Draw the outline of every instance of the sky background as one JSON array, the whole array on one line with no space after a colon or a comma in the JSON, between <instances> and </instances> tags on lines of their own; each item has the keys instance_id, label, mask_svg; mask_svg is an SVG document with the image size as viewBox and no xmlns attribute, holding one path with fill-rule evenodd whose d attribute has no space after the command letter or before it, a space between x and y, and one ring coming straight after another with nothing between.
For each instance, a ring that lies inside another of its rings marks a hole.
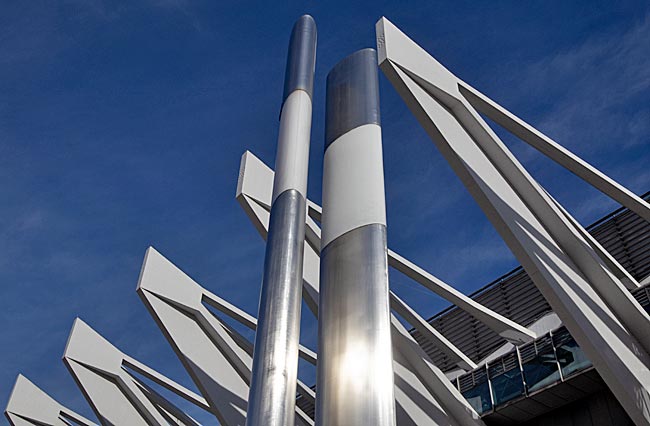
<instances>
[{"instance_id":1,"label":"sky background","mask_svg":"<svg viewBox=\"0 0 650 426\"><path fill-rule=\"evenodd\" d=\"M106 1L102 0L20 1L0 0L0 408L4 407L17 374L21 372L63 404L91 418L91 411L60 359L74 318L79 316L124 352L194 389L185 371L134 291L145 250L150 244L206 288L256 315L265 245L234 198L240 157L247 148L272 167L274 160L287 45L292 24L303 13L313 14L319 30L308 197L320 204L326 74L335 63L357 49L374 46L374 23L384 14L451 71L636 193L650 191L650 6L649 2L567 1L341 2L230 2L171 0ZM390 247L466 293L475 290L518 265L512 255L383 75L380 80L389 238ZM514 138L499 132L524 165L585 226L619 206ZM390 286L426 318L447 306L446 302L393 272ZM301 341L315 349L316 325L305 308ZM207 423L212 418L189 406L188 411ZM303 366L300 375L308 381L314 373Z\"/></svg>"}]
</instances>

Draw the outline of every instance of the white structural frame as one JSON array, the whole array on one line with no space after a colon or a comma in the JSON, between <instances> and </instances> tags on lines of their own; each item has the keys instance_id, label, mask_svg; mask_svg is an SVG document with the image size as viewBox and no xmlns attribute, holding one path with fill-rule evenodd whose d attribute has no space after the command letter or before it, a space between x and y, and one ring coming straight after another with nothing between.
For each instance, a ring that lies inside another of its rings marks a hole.
<instances>
[{"instance_id":1,"label":"white structural frame","mask_svg":"<svg viewBox=\"0 0 650 426\"><path fill-rule=\"evenodd\" d=\"M106 426L119 425L167 426L169 424L191 426L199 426L196 421L162 396L133 372L140 374L195 405L209 411L205 399L120 351L78 317L74 323L64 353L63 360L101 423Z\"/></svg>"},{"instance_id":2,"label":"white structural frame","mask_svg":"<svg viewBox=\"0 0 650 426\"><path fill-rule=\"evenodd\" d=\"M509 341L516 344L531 341L537 336L533 331L514 322L482 305L388 248L388 263L397 270L470 314ZM254 155L249 150L242 155L237 193L236 197L262 237L265 238L268 221L268 204L272 190L271 186L273 171ZM306 239L311 250L305 250L305 265L311 266L304 266L303 297L308 306L316 305L312 311L317 315L317 294L319 286L318 273L313 269L318 267L318 259L320 247L320 229L316 221L320 221L321 207L308 199L308 211ZM467 357L445 338L434 330L435 340L440 343L436 346L467 370L474 368L473 363L467 361ZM406 313L400 307L400 303L391 296L392 307L402 316ZM420 317L409 322L415 328L424 328L421 323L426 321Z\"/></svg>"},{"instance_id":3,"label":"white structural frame","mask_svg":"<svg viewBox=\"0 0 650 426\"><path fill-rule=\"evenodd\" d=\"M253 348L252 343L216 315L208 306L212 307L254 331L258 322L255 318L202 287L150 246L146 253L137 289L138 293L185 368L206 400L210 410L224 426L245 425L247 400L250 385ZM300 425L312 425L314 421L296 406L296 422ZM309 349L299 346L299 356L315 365L316 355ZM309 398L314 398L313 392L298 380L298 391Z\"/></svg>"},{"instance_id":4,"label":"white structural frame","mask_svg":"<svg viewBox=\"0 0 650 426\"><path fill-rule=\"evenodd\" d=\"M59 403L20 373L16 380L5 411L5 414L12 426L69 426L73 425L86 426L96 426L95 423L67 408Z\"/></svg>"},{"instance_id":5,"label":"white structural frame","mask_svg":"<svg viewBox=\"0 0 650 426\"><path fill-rule=\"evenodd\" d=\"M481 113L650 223L650 205L636 195L455 76L384 17L376 25L379 66L487 216L567 329L635 424L650 426L650 317L630 293L641 285L533 178L483 119ZM195 426L199 423L153 389L151 382L215 416L222 426L245 426L250 395L255 394L264 402L264 386L251 392L254 346L225 316L250 330L257 331L258 319L204 288L150 246L146 253L136 290L200 392L200 396L119 350L80 319L75 321L62 359L103 426ZM306 198L307 145L280 144L278 167L284 170L276 178L274 171L247 150L241 158L236 198L263 239L268 239L273 205L284 193L293 192L300 194L299 213L299 244L305 246L302 255L302 297L315 317L319 318L321 248L345 235L371 225L384 225L383 184L352 187L364 179L381 180L375 159L381 157L378 101L369 108L344 112L340 133L327 144L351 137L356 144L339 144L326 151L337 167L328 188L338 188L322 198L343 197L324 214L320 206ZM390 290L390 335L392 345L395 412L398 426L484 426L483 421L450 379L453 374L476 369L482 363L471 359L397 295ZM538 334L477 302L382 244L388 265L458 307L516 346L534 340ZM23 376L18 375L5 412L12 426L96 426L94 422L64 407ZM309 136L306 116L311 114L311 65L301 68L285 89L286 117L280 140L305 143ZM404 325L408 323L459 368L445 375L433 362ZM296 393L289 382L288 399L296 394L316 407L318 395L308 386L296 379ZM296 405L294 420L300 426L314 426L314 419ZM318 358L315 352L298 344L297 355L316 367ZM359 111L374 113L376 107L377 121L356 121ZM351 202L366 206L353 214L345 210ZM538 332L549 324L531 326ZM301 128L290 128L293 122L301 122ZM283 333L296 341L296 333ZM321 235L320 223L328 223ZM286 418L277 424L292 424Z\"/></svg>"},{"instance_id":6,"label":"white structural frame","mask_svg":"<svg viewBox=\"0 0 650 426\"><path fill-rule=\"evenodd\" d=\"M402 325L396 317L392 315L391 324L393 343L395 382L395 394L398 425L484 425L479 416L441 370L432 363L424 351ZM260 234L264 239L268 225L269 212L268 203L272 195L273 170L266 165L250 151L246 151L242 156L236 197ZM309 306L312 298L318 299L319 283L318 279L319 273L320 229L314 219L320 220L321 207L308 200L309 211L314 218L307 217L307 227L306 238L308 245L305 250L305 259L303 271L303 298ZM469 369L471 360L443 336L433 330L440 339L433 342L461 366ZM507 324L515 324L517 329L528 330L494 312L493 321L503 330ZM459 298L466 299L468 307L479 305L482 312L493 312L456 291ZM413 316L420 319L415 322L419 328L425 321L411 309ZM422 407L413 401L430 401ZM391 307L395 297L391 291ZM314 315L318 317L317 303ZM534 337L533 331L525 333Z\"/></svg>"},{"instance_id":7,"label":"white structural frame","mask_svg":"<svg viewBox=\"0 0 650 426\"><path fill-rule=\"evenodd\" d=\"M380 67L507 244L589 358L631 418L639 425L650 425L650 334L648 330L650 318L608 265L613 259L603 260L591 240L585 238L586 231L564 211L528 173L483 119L473 105L478 105L484 113L562 165L648 220L650 207L641 199L508 112L456 77L384 17L376 25Z\"/></svg>"}]
</instances>

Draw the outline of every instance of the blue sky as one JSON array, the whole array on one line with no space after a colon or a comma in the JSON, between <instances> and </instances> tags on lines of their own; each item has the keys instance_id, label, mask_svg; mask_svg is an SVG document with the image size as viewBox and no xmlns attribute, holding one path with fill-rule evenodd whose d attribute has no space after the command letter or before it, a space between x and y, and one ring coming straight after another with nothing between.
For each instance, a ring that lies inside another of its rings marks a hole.
<instances>
[{"instance_id":1,"label":"blue sky","mask_svg":"<svg viewBox=\"0 0 650 426\"><path fill-rule=\"evenodd\" d=\"M145 249L151 244L208 289L255 314L265 246L234 198L240 156L247 148L271 166L274 160L287 43L293 21L304 12L315 16L319 32L309 184L309 197L320 203L326 73L338 60L357 49L374 45L374 23L384 14L457 75L637 193L650 191L650 19L648 2L565 1L499 2L269 2L265 4L165 0L109 1L100 0L22 1L2 0L0 18L0 340L0 406L4 407L16 376L20 371L61 402L86 415L93 415L60 360L73 319L78 315L122 350L191 388L192 384L134 291ZM390 247L464 291L473 291L517 265L516 261L384 77L380 78ZM616 208L616 204L515 139L504 134L504 139L534 176L585 225ZM390 286L425 316L433 315L447 303L393 273ZM302 340L313 348L316 327L306 313Z\"/></svg>"}]
</instances>

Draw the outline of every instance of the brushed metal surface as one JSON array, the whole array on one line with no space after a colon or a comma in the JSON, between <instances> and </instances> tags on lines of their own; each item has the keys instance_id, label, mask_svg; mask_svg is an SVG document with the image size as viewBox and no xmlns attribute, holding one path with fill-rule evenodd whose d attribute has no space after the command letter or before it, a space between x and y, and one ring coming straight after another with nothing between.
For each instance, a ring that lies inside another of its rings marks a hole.
<instances>
[{"instance_id":1,"label":"brushed metal surface","mask_svg":"<svg viewBox=\"0 0 650 426\"><path fill-rule=\"evenodd\" d=\"M325 149L334 141L347 132L357 127L367 124L380 124L379 94L376 50L369 48L357 51L348 56L335 65L327 76L326 123Z\"/></svg>"},{"instance_id":2,"label":"brushed metal surface","mask_svg":"<svg viewBox=\"0 0 650 426\"><path fill-rule=\"evenodd\" d=\"M292 92L296 90L303 90L313 99L313 83L315 67L317 38L317 31L314 19L309 15L302 15L296 22L292 30L289 46L285 76L283 102L287 99Z\"/></svg>"},{"instance_id":3,"label":"brushed metal surface","mask_svg":"<svg viewBox=\"0 0 650 426\"><path fill-rule=\"evenodd\" d=\"M321 266L319 324L319 346L316 421L317 426L363 425L384 426L395 426L392 354L391 344L386 231L385 225L373 224L357 228L339 237L326 246L321 253Z\"/></svg>"},{"instance_id":4,"label":"brushed metal surface","mask_svg":"<svg viewBox=\"0 0 650 426\"><path fill-rule=\"evenodd\" d=\"M279 195L272 206L269 227L253 359L253 369L249 396L246 425L251 426L294 426L296 385L297 375L303 266L302 261L304 245L306 200L295 190L288 190Z\"/></svg>"}]
</instances>

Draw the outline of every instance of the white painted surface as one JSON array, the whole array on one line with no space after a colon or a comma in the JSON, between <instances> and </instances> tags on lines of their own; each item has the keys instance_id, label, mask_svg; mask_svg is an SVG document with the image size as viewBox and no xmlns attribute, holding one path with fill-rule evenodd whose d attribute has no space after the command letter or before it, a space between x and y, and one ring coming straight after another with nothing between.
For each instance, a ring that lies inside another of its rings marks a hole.
<instances>
[{"instance_id":1,"label":"white painted surface","mask_svg":"<svg viewBox=\"0 0 650 426\"><path fill-rule=\"evenodd\" d=\"M310 139L312 108L311 98L304 90L297 90L289 95L283 106L281 116L275 167L275 176L272 199L274 202L278 195L289 189L296 189L306 199Z\"/></svg>"},{"instance_id":2,"label":"white painted surface","mask_svg":"<svg viewBox=\"0 0 650 426\"><path fill-rule=\"evenodd\" d=\"M461 92L475 108L498 124L517 136L523 141L576 175L591 185L648 221L650 221L650 206L646 201L606 175L596 168L504 108L464 82L460 82L459 87Z\"/></svg>"},{"instance_id":3,"label":"white painted surface","mask_svg":"<svg viewBox=\"0 0 650 426\"><path fill-rule=\"evenodd\" d=\"M434 365L424 351L400 322L392 315L391 322L391 329L394 353L398 351L407 362L411 371L444 409L445 417L435 413L428 414L440 425L486 426L480 417L458 390L447 378L441 370Z\"/></svg>"},{"instance_id":4,"label":"white painted surface","mask_svg":"<svg viewBox=\"0 0 650 426\"><path fill-rule=\"evenodd\" d=\"M599 294L646 352L650 353L650 334L646 331L650 322L650 316L631 295L621 280L609 271L607 264L583 236L586 232L573 220L566 217L542 187L531 176L474 108L472 102L485 104L487 97L477 98L478 91L468 92L470 86L460 80L400 31L384 17L377 24L378 40L382 40L384 54L382 68L392 80L401 79L411 96L421 94L422 100L410 105L427 130L468 189L475 194L474 188L482 186L482 176L477 180L456 166L466 164L466 171L474 167L468 164L476 158L459 151L461 143L454 143L453 138L471 137L472 141L480 141L480 155L486 157L490 164L487 168L494 167L517 195L497 201L509 203L516 198L524 203L526 208L538 219L554 242L571 260L575 268ZM609 195L624 197L618 200L643 217L650 217L650 208L646 202L635 196L607 177L607 187L599 188ZM529 143L536 137L537 143L549 145L552 141L543 140L529 132L515 132L517 136ZM585 180L595 186L606 181L596 177L594 168L590 166L590 174L584 176ZM504 127L514 132L515 116L502 116ZM493 114L505 114L505 110L493 103L489 112ZM451 141L448 148L440 145L440 137ZM568 164L577 165L573 160L567 163L559 163L577 173ZM442 120L453 120L459 124L446 124ZM469 174L484 173L477 169ZM488 183L489 191L496 187ZM491 209L485 202L481 207ZM460 132L453 127L461 128Z\"/></svg>"},{"instance_id":5,"label":"white painted surface","mask_svg":"<svg viewBox=\"0 0 650 426\"><path fill-rule=\"evenodd\" d=\"M396 406L397 422L398 426L454 426L458 425L455 421L448 416L445 409L431 394L413 371L413 367L405 358L399 350L393 350L393 362L395 389L394 387Z\"/></svg>"},{"instance_id":6,"label":"white painted surface","mask_svg":"<svg viewBox=\"0 0 650 426\"><path fill-rule=\"evenodd\" d=\"M17 426L33 426L37 425L58 426L68 426L69 424L64 417L73 418L79 425L90 426L95 426L95 423L61 405L46 393L22 375L18 375L5 412L10 421Z\"/></svg>"},{"instance_id":7,"label":"white painted surface","mask_svg":"<svg viewBox=\"0 0 650 426\"><path fill-rule=\"evenodd\" d=\"M390 266L467 312L507 339L519 343L531 341L536 337L535 333L482 305L398 254L388 249L388 261ZM247 151L243 156L240 171L240 181L238 193L238 200L254 225L259 231L265 239L268 226L268 211L270 203L272 188L270 183L273 179L274 172L251 152ZM304 277L303 295L312 312L317 313L317 306L319 283L319 251L305 250L305 261L303 271ZM321 234L320 229L313 219L307 218L306 238L309 247L321 248ZM321 207L307 199L308 206L320 217L322 213Z\"/></svg>"},{"instance_id":8,"label":"white painted surface","mask_svg":"<svg viewBox=\"0 0 650 426\"><path fill-rule=\"evenodd\" d=\"M601 261L542 191L541 187L532 179L457 89L460 81L386 20L378 22L378 41L385 45L381 67L449 163L531 277L633 420L638 424L650 425L650 357L638 343L647 339L647 314L643 315L615 277L604 277ZM637 322L628 320L635 315L641 320ZM646 334L634 331L643 327ZM627 299L627 309L622 309Z\"/></svg>"},{"instance_id":9,"label":"white painted surface","mask_svg":"<svg viewBox=\"0 0 650 426\"><path fill-rule=\"evenodd\" d=\"M147 250L137 290L160 328L165 334L177 355L207 401L212 411L223 425L245 425L246 405L250 375L252 344L227 326L206 307L207 303L247 327L255 330L257 319L205 289L153 248ZM317 355L301 345L300 354L302 358L314 363ZM297 424L311 424L305 413L296 408Z\"/></svg>"},{"instance_id":10,"label":"white painted surface","mask_svg":"<svg viewBox=\"0 0 650 426\"><path fill-rule=\"evenodd\" d=\"M258 203L270 210L272 196L274 176L274 171L257 157L249 151L245 151L241 158L236 195L237 200L244 195L251 197Z\"/></svg>"},{"instance_id":11,"label":"white painted surface","mask_svg":"<svg viewBox=\"0 0 650 426\"><path fill-rule=\"evenodd\" d=\"M383 161L381 139L381 127L375 124L367 124L349 131L330 144L325 153L324 160L323 183L322 248L339 236L358 227L370 224L386 224Z\"/></svg>"},{"instance_id":12,"label":"white painted surface","mask_svg":"<svg viewBox=\"0 0 650 426\"><path fill-rule=\"evenodd\" d=\"M516 343L523 343L531 341L536 338L536 334L529 329L484 306L457 290L452 286L446 283L389 249L388 252L388 259L389 265L426 288L432 291L471 315L483 323L509 341Z\"/></svg>"},{"instance_id":13,"label":"white painted surface","mask_svg":"<svg viewBox=\"0 0 650 426\"><path fill-rule=\"evenodd\" d=\"M418 371L400 354L396 360L400 359L400 365L395 367L395 378L400 377L405 380L395 385L395 397L401 411L399 424L422 424L457 425L456 420L448 415L444 407L455 406L452 410L464 413L459 416L465 418L465 425L483 425L478 416L448 380L440 381L444 374L429 362L422 361L418 363ZM270 189L265 183L274 172L248 151L240 173L241 189L238 193L238 199L253 223L264 238L264 231L268 226L268 211L262 207L270 197ZM318 253L306 249L311 256L310 261L304 261L304 290L309 291L317 302L319 286L318 278L319 270ZM501 324L498 329L504 331L509 329L529 331L475 302L457 291L456 298L468 301L463 307L478 305L488 318L493 319L494 324ZM410 339L401 339L401 344L393 342L396 347L408 354L411 359L418 357L423 359L428 357L409 334ZM313 239L308 245L321 246L320 230L315 222L309 217L307 237ZM440 404L431 393L432 388L442 392L453 392L448 395L444 395ZM396 319L392 325L393 333L408 333ZM317 212L321 212L321 208L308 200L309 207ZM418 267L400 257L398 258L407 264L406 268ZM407 349L402 345L405 341L409 342ZM436 283L438 278L429 275ZM263 180L253 183L258 178Z\"/></svg>"},{"instance_id":14,"label":"white painted surface","mask_svg":"<svg viewBox=\"0 0 650 426\"><path fill-rule=\"evenodd\" d=\"M407 304L391 291L390 295L391 309L404 319L419 332L426 339L436 346L444 354L460 367L467 371L477 368L476 364L459 349Z\"/></svg>"},{"instance_id":15,"label":"white painted surface","mask_svg":"<svg viewBox=\"0 0 650 426\"><path fill-rule=\"evenodd\" d=\"M75 321L67 343L63 359L69 370L73 375L97 414L104 419L103 423L118 425L168 426L168 422L159 410L163 409L168 412L179 411L174 405L160 397L159 403L149 398L136 378L123 368L125 360L129 358L84 322L77 318ZM180 417L176 419L179 425L197 425L190 418L182 419Z\"/></svg>"}]
</instances>

